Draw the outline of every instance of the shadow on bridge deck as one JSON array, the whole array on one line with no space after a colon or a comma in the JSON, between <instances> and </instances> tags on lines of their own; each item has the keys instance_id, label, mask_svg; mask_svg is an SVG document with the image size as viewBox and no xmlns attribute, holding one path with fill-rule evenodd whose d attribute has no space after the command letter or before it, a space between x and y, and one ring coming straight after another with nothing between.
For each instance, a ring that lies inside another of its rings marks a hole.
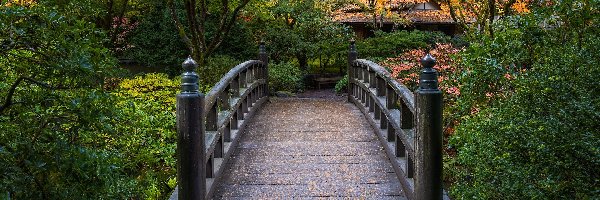
<instances>
[{"instance_id":1,"label":"shadow on bridge deck","mask_svg":"<svg viewBox=\"0 0 600 200\"><path fill-rule=\"evenodd\" d=\"M406 199L394 170L374 131L358 108L342 99L317 99L287 98L285 99L272 99L249 123L225 170L224 175L215 192L213 198L217 199L314 198L330 197L359 199Z\"/></svg>"}]
</instances>

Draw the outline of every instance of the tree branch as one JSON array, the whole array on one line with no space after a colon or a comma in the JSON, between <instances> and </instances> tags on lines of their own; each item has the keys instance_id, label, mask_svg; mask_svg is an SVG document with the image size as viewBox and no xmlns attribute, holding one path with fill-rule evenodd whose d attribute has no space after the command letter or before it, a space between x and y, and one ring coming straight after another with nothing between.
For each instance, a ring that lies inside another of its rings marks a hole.
<instances>
[{"instance_id":1,"label":"tree branch","mask_svg":"<svg viewBox=\"0 0 600 200\"><path fill-rule=\"evenodd\" d=\"M489 8L488 12L489 16L488 15L489 20L488 24L488 28L490 36L493 40L494 37L493 24L496 12L495 4L495 0L488 0L488 4Z\"/></svg>"},{"instance_id":2,"label":"tree branch","mask_svg":"<svg viewBox=\"0 0 600 200\"><path fill-rule=\"evenodd\" d=\"M204 29L199 25L204 23L202 17L199 18L196 11L196 0L185 0L185 5L184 5L186 12L186 17L188 21L188 27L190 31L191 39L191 51L192 56L197 62L202 63L203 61L202 55L204 50L204 45L202 41L201 37L203 37L203 33ZM200 8L201 10L204 8ZM203 1L205 0L200 0Z\"/></svg>"},{"instance_id":3,"label":"tree branch","mask_svg":"<svg viewBox=\"0 0 600 200\"><path fill-rule=\"evenodd\" d=\"M450 1L451 0L444 0L444 2L448 4L449 9L451 17L463 30L467 30L466 20L463 15L462 19L458 19L458 17L456 13L456 11L452 5Z\"/></svg>"},{"instance_id":4,"label":"tree branch","mask_svg":"<svg viewBox=\"0 0 600 200\"><path fill-rule=\"evenodd\" d=\"M11 106L15 104L14 102L13 104L13 99L16 89L20 84L21 82L26 81L27 81L40 86L51 89L56 89L56 87L54 87L46 83L35 80L33 78L21 76L12 84L9 90L4 102L0 107L0 116L7 109Z\"/></svg>"},{"instance_id":5,"label":"tree branch","mask_svg":"<svg viewBox=\"0 0 600 200\"><path fill-rule=\"evenodd\" d=\"M231 29L233 25L234 24L238 14L241 10L249 1L250 0L243 0L234 10L229 20L224 26L219 28L219 30L216 35L211 42L206 52L206 55L210 55L221 43L223 40L223 36L227 35ZM228 16L224 15L224 19Z\"/></svg>"},{"instance_id":6,"label":"tree branch","mask_svg":"<svg viewBox=\"0 0 600 200\"><path fill-rule=\"evenodd\" d=\"M193 45L190 39L185 31L185 29L181 23L178 17L177 18L177 13L175 8L173 0L168 0L168 2L167 2L170 12L171 17L177 29L179 35L182 39L183 41L188 47L191 51L193 49Z\"/></svg>"}]
</instances>

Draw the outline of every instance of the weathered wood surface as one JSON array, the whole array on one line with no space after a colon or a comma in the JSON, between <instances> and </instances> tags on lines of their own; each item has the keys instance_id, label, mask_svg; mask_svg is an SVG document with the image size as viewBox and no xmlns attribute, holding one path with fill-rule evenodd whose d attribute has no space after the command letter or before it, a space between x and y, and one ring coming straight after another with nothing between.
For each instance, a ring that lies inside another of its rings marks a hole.
<instances>
[{"instance_id":1,"label":"weathered wood surface","mask_svg":"<svg viewBox=\"0 0 600 200\"><path fill-rule=\"evenodd\" d=\"M251 199L328 198L373 199L406 199L395 173L373 130L357 107L342 100L320 99L292 99L275 99L264 107L250 122L225 171L224 176L214 195L214 199Z\"/></svg>"}]
</instances>

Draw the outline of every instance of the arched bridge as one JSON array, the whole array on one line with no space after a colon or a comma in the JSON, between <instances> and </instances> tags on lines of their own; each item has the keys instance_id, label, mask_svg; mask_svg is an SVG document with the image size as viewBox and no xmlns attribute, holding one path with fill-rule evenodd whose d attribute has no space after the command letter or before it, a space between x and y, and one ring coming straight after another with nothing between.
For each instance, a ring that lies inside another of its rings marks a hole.
<instances>
[{"instance_id":1,"label":"arched bridge","mask_svg":"<svg viewBox=\"0 0 600 200\"><path fill-rule=\"evenodd\" d=\"M433 68L435 61L429 54L421 61L424 68L421 74L419 89L414 93L392 79L384 68L368 60L358 59L354 43L352 41L348 56L348 100L296 99L269 99L268 57L263 43L260 47L259 59L246 61L235 67L218 82L207 95L198 92L198 76L195 72L196 64L190 57L183 63L182 90L177 97L177 121L178 133L177 156L177 177L178 185L171 198L180 200L197 199L276 199L305 198L396 199L447 199L442 188L442 96L437 84L437 73Z\"/></svg>"}]
</instances>

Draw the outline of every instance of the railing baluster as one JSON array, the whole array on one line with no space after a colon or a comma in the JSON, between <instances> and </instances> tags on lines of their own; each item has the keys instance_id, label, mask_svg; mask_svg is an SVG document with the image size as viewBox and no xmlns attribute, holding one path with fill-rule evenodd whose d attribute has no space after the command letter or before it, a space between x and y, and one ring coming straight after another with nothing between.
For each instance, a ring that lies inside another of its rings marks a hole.
<instances>
[{"instance_id":1,"label":"railing baluster","mask_svg":"<svg viewBox=\"0 0 600 200\"><path fill-rule=\"evenodd\" d=\"M241 119L240 119L239 114L240 110L239 107L238 107L235 112L232 119L230 121L231 125L231 129L233 130L237 130L238 128L238 120L243 120Z\"/></svg>"},{"instance_id":2,"label":"railing baluster","mask_svg":"<svg viewBox=\"0 0 600 200\"><path fill-rule=\"evenodd\" d=\"M229 85L224 89L226 90L222 92L219 99L220 99L221 109L223 111L231 110L229 109L231 108L230 101L230 95L231 95L229 91L230 89L230 85Z\"/></svg>"},{"instance_id":3,"label":"railing baluster","mask_svg":"<svg viewBox=\"0 0 600 200\"><path fill-rule=\"evenodd\" d=\"M206 131L217 131L217 116L218 118L217 111L217 103L215 103L208 111L207 117L206 120Z\"/></svg>"},{"instance_id":4,"label":"railing baluster","mask_svg":"<svg viewBox=\"0 0 600 200\"><path fill-rule=\"evenodd\" d=\"M392 124L388 121L387 130L387 136L388 142L394 142L396 137L395 129Z\"/></svg>"},{"instance_id":5,"label":"railing baluster","mask_svg":"<svg viewBox=\"0 0 600 200\"><path fill-rule=\"evenodd\" d=\"M243 105L243 113L248 113L249 111L249 107L251 107L252 103L250 101L251 97L251 93L248 93L248 97L247 95L246 98L242 101L244 102Z\"/></svg>"},{"instance_id":6,"label":"railing baluster","mask_svg":"<svg viewBox=\"0 0 600 200\"><path fill-rule=\"evenodd\" d=\"M231 142L231 129L233 129L231 122L231 120L228 121L230 122L225 122L228 124L225 127L224 131L223 129L223 141L226 142ZM237 130L237 127L236 128Z\"/></svg>"},{"instance_id":7,"label":"railing baluster","mask_svg":"<svg viewBox=\"0 0 600 200\"><path fill-rule=\"evenodd\" d=\"M387 85L386 104L387 109L391 110L392 109L396 109L398 108L397 103L397 98L398 96L392 87L386 84Z\"/></svg>"},{"instance_id":8,"label":"railing baluster","mask_svg":"<svg viewBox=\"0 0 600 200\"><path fill-rule=\"evenodd\" d=\"M410 110L406 104L405 100L403 99L401 102L401 128L404 129L411 129L413 128L414 120L413 114Z\"/></svg>"},{"instance_id":9,"label":"railing baluster","mask_svg":"<svg viewBox=\"0 0 600 200\"><path fill-rule=\"evenodd\" d=\"M369 70L369 88L376 88L377 83L376 82L376 74L374 70L370 69Z\"/></svg>"},{"instance_id":10,"label":"railing baluster","mask_svg":"<svg viewBox=\"0 0 600 200\"><path fill-rule=\"evenodd\" d=\"M217 140L213 155L214 155L214 158L223 158L224 151L223 147L224 149L223 141L224 135L219 135L217 138Z\"/></svg>"},{"instance_id":11,"label":"railing baluster","mask_svg":"<svg viewBox=\"0 0 600 200\"><path fill-rule=\"evenodd\" d=\"M386 129L390 128L388 126L388 121L387 117L383 116L382 116L380 121L380 125L381 129ZM377 106L376 106L377 108L379 107Z\"/></svg>"},{"instance_id":12,"label":"railing baluster","mask_svg":"<svg viewBox=\"0 0 600 200\"><path fill-rule=\"evenodd\" d=\"M247 101L248 97L246 95L245 99L240 100L242 101L241 105L241 109L239 113L239 116L237 117L241 117L241 120L244 120L244 114L247 113L248 109L248 106Z\"/></svg>"},{"instance_id":13,"label":"railing baluster","mask_svg":"<svg viewBox=\"0 0 600 200\"><path fill-rule=\"evenodd\" d=\"M206 163L206 178L212 178L214 177L214 173L212 172L214 172L213 167L214 169L214 158L211 156Z\"/></svg>"},{"instance_id":14,"label":"railing baluster","mask_svg":"<svg viewBox=\"0 0 600 200\"><path fill-rule=\"evenodd\" d=\"M414 165L412 156L408 155L410 156L405 157L407 158L406 161L407 177L408 178L415 178L415 180L416 182L416 178L414 176ZM418 192L417 194L419 194Z\"/></svg>"},{"instance_id":15,"label":"railing baluster","mask_svg":"<svg viewBox=\"0 0 600 200\"><path fill-rule=\"evenodd\" d=\"M405 157L406 155L406 149L404 144L400 136L396 136L396 143L395 147L396 147L395 151L396 157Z\"/></svg>"},{"instance_id":16,"label":"railing baluster","mask_svg":"<svg viewBox=\"0 0 600 200\"><path fill-rule=\"evenodd\" d=\"M246 88L246 70L244 70L241 72L240 73L238 77L239 77L239 88Z\"/></svg>"},{"instance_id":17,"label":"railing baluster","mask_svg":"<svg viewBox=\"0 0 600 200\"><path fill-rule=\"evenodd\" d=\"M236 76L232 81L230 84L230 92L232 96L232 98L236 98L240 96L239 89L239 76Z\"/></svg>"},{"instance_id":18,"label":"railing baluster","mask_svg":"<svg viewBox=\"0 0 600 200\"><path fill-rule=\"evenodd\" d=\"M375 112L375 100L372 96L367 93L367 98L368 102L367 102L369 106L369 112Z\"/></svg>"},{"instance_id":19,"label":"railing baluster","mask_svg":"<svg viewBox=\"0 0 600 200\"><path fill-rule=\"evenodd\" d=\"M387 85L384 79L378 76L377 77L377 93L376 95L380 97L386 95L386 85Z\"/></svg>"}]
</instances>

